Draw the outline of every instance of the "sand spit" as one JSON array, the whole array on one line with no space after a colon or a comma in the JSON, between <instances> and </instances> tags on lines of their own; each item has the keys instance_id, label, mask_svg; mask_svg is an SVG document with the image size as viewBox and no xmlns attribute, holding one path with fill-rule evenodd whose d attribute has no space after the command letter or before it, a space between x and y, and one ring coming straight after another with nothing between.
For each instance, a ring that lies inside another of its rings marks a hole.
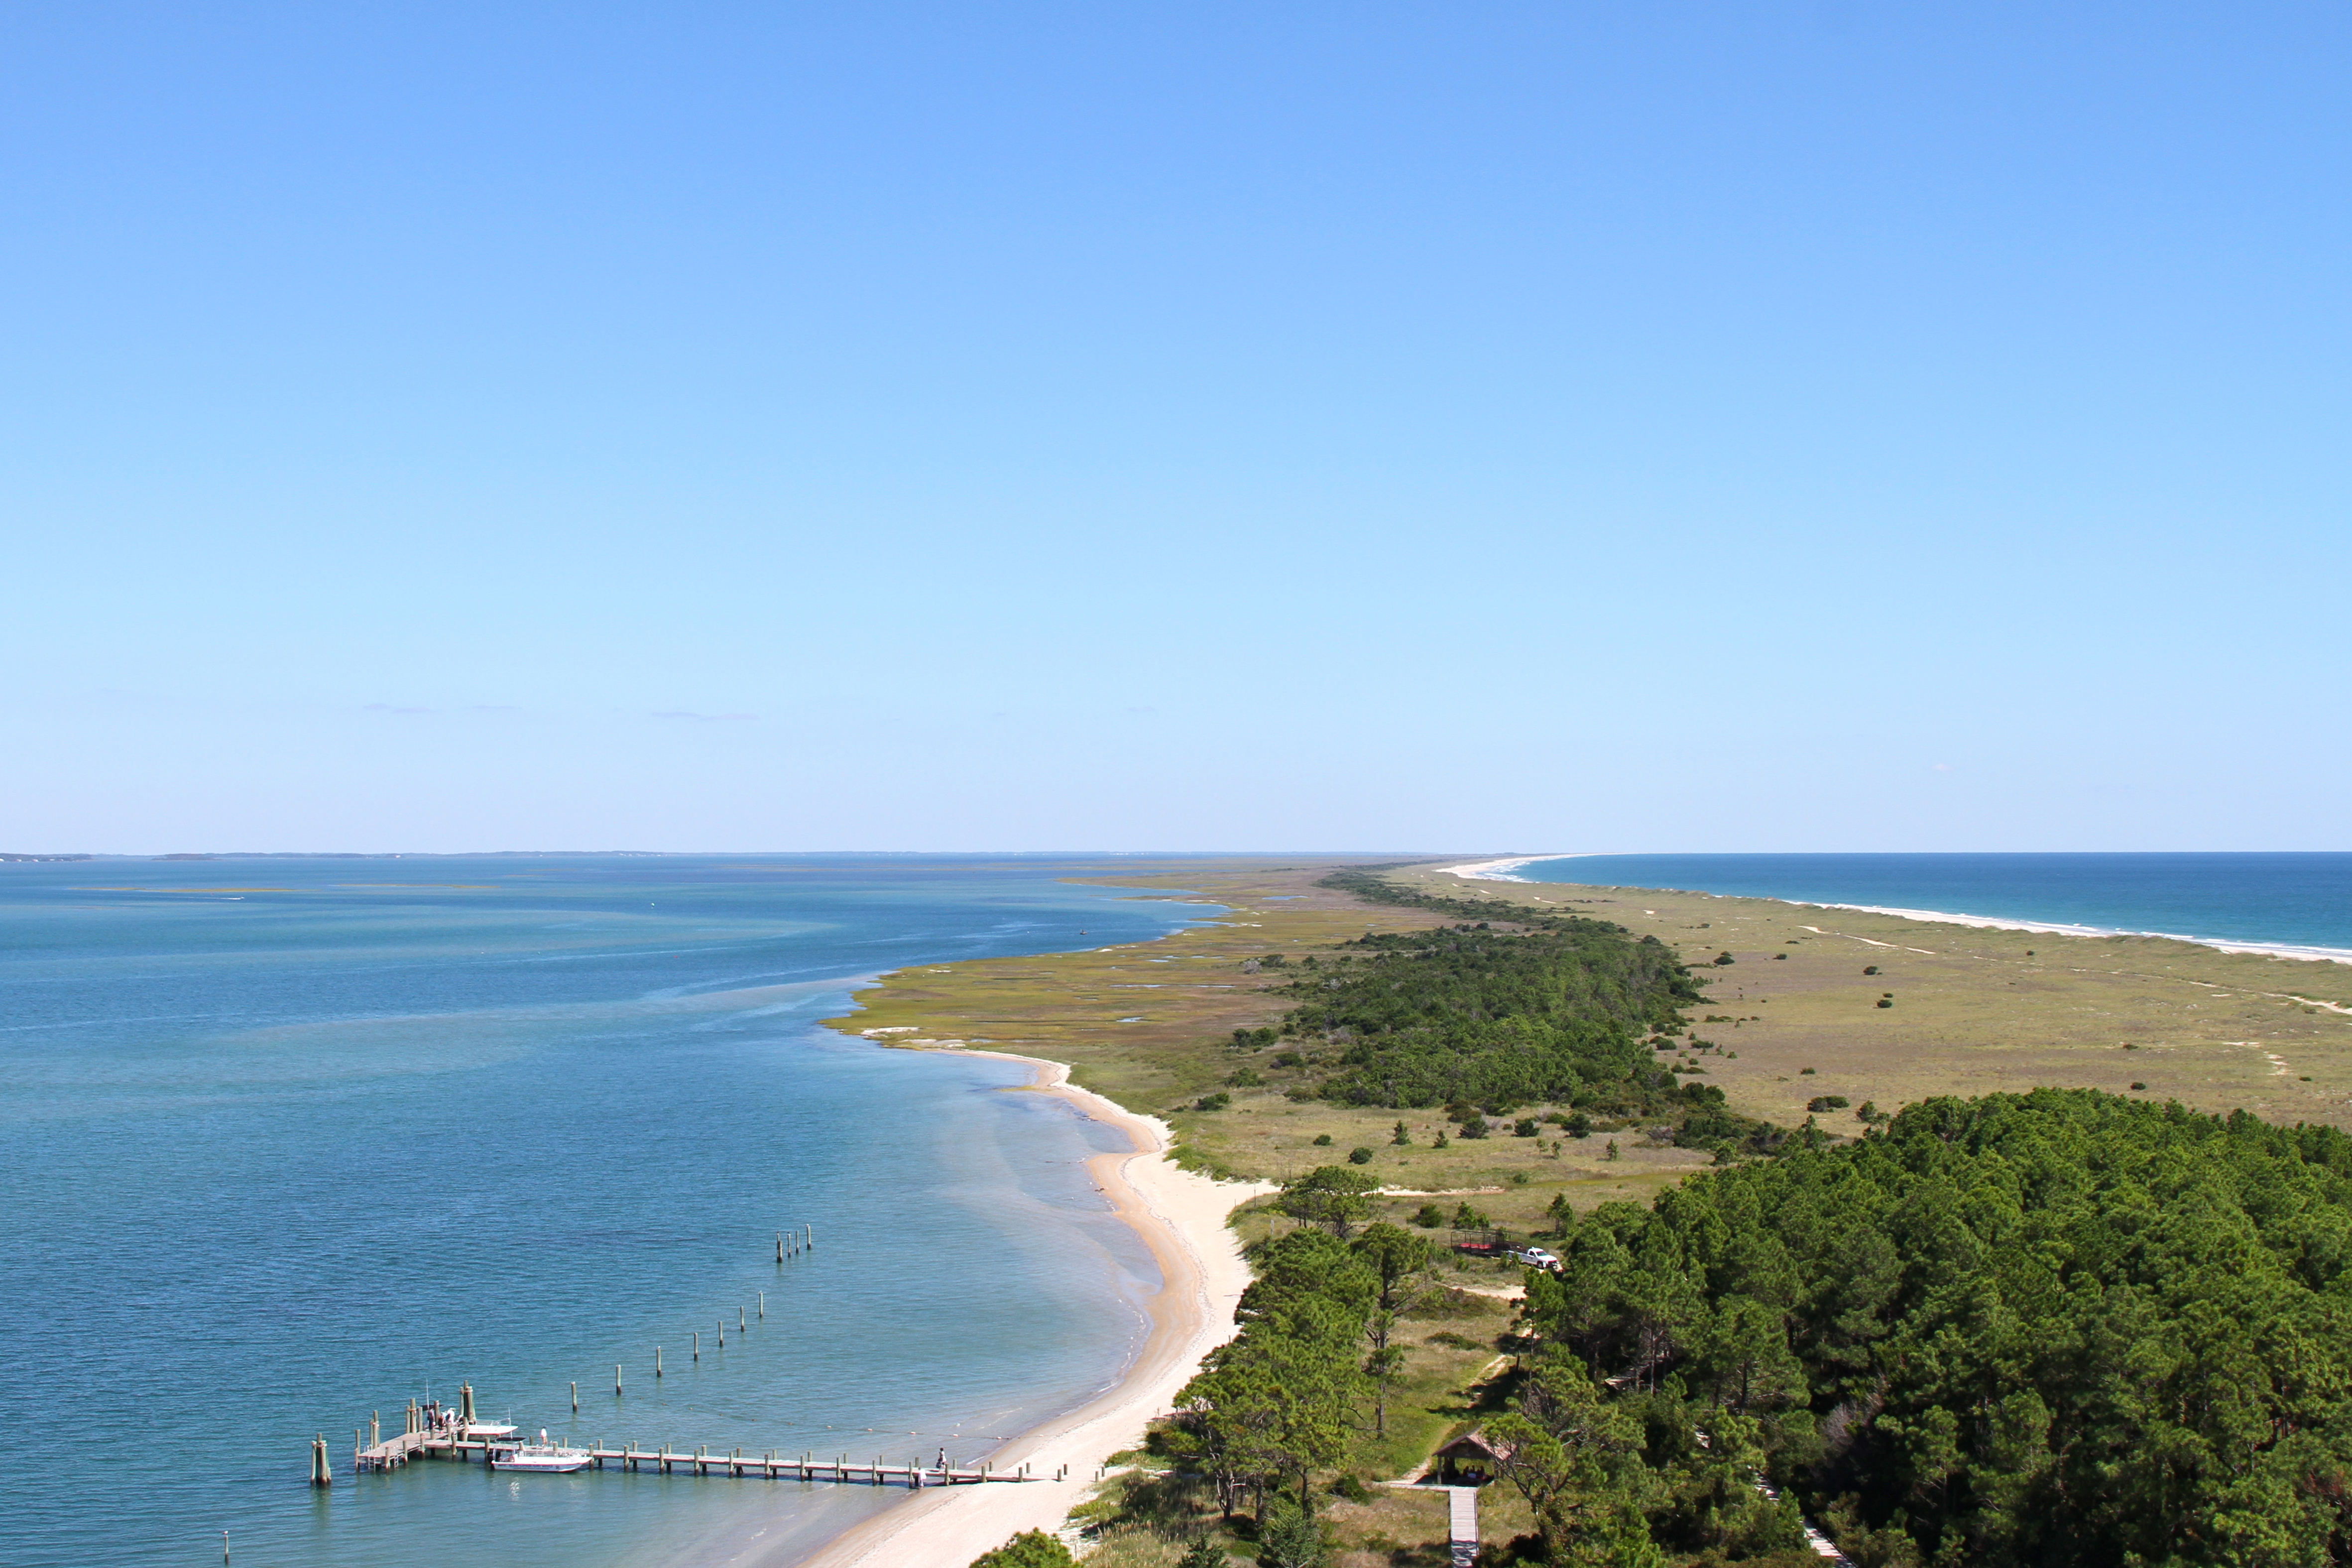
<instances>
[{"instance_id":1,"label":"sand spit","mask_svg":"<svg viewBox=\"0 0 2352 1568\"><path fill-rule=\"evenodd\" d=\"M1528 880L1512 874L1519 868L1537 861L1577 858L1580 852L1556 852L1511 857L1433 868L1435 874L1448 874L1467 879L1485 879L1519 882Z\"/></svg>"},{"instance_id":2,"label":"sand spit","mask_svg":"<svg viewBox=\"0 0 2352 1568\"><path fill-rule=\"evenodd\" d=\"M1106 1099L1069 1084L1067 1065L1005 1053L968 1051L1028 1064L1037 1070L1033 1089L1067 1098L1089 1117L1122 1130L1135 1145L1131 1152L1097 1154L1087 1162L1097 1184L1150 1249L1163 1277L1163 1288L1146 1304L1151 1325L1143 1350L1118 1385L1081 1407L1008 1443L991 1461L1001 1471L1026 1462L1034 1474L1049 1476L1066 1465L1069 1481L932 1489L855 1528L805 1561L806 1568L958 1568L1024 1530L1055 1531L1090 1490L1097 1466L1141 1439L1150 1419L1166 1413L1205 1354L1234 1335L1234 1308L1250 1278L1237 1239L1225 1223L1234 1207L1276 1188L1265 1184L1222 1183L1181 1169L1165 1156L1171 1143L1167 1123L1127 1111ZM785 1568L782 1561L730 1558L758 1568Z\"/></svg>"}]
</instances>

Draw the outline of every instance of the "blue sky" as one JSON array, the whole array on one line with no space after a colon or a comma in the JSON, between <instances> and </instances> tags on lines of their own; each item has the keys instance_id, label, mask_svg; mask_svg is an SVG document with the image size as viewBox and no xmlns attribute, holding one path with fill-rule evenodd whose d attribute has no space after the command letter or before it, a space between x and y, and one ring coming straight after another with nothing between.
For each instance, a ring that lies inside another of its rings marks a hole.
<instances>
[{"instance_id":1,"label":"blue sky","mask_svg":"<svg viewBox=\"0 0 2352 1568\"><path fill-rule=\"evenodd\" d=\"M0 16L0 500L8 517L0 851L351 848L2346 849L2347 367L2350 14L2337 6L1428 4L123 5L100 3Z\"/></svg>"}]
</instances>

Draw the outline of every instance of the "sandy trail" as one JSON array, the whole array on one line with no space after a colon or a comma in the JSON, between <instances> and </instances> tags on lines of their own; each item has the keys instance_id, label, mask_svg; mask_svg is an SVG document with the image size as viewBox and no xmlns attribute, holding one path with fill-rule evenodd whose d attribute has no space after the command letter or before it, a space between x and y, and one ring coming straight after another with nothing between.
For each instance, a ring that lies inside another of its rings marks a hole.
<instances>
[{"instance_id":1,"label":"sandy trail","mask_svg":"<svg viewBox=\"0 0 2352 1568\"><path fill-rule=\"evenodd\" d=\"M1164 1156L1171 1144L1167 1123L1127 1111L1104 1098L1069 1084L1067 1065L992 1051L958 1053L1024 1062L1037 1070L1033 1089L1067 1098L1090 1117L1123 1130L1135 1147L1129 1152L1096 1155L1088 1169L1118 1214L1148 1245L1163 1276L1163 1289L1145 1305L1151 1322L1143 1350L1120 1384L1088 1404L1010 1442L991 1461L1001 1471L1027 1462L1033 1474L1049 1476L1066 1465L1070 1480L932 1489L858 1526L804 1560L805 1568L959 1568L1025 1529L1054 1532L1090 1489L1097 1466L1141 1439L1150 1419L1166 1413L1207 1352L1234 1336L1235 1306L1250 1278L1237 1239L1225 1222L1234 1206L1276 1188L1265 1184L1220 1183L1181 1169ZM786 1568L782 1558L759 1568Z\"/></svg>"}]
</instances>

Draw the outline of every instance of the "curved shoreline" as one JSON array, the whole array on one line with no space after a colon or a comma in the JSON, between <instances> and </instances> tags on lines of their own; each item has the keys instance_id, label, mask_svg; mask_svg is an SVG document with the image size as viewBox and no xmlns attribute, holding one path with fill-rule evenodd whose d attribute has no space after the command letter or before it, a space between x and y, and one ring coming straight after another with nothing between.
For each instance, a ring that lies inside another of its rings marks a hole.
<instances>
[{"instance_id":1,"label":"curved shoreline","mask_svg":"<svg viewBox=\"0 0 2352 1568\"><path fill-rule=\"evenodd\" d=\"M1150 1420L1165 1413L1206 1354L1235 1332L1234 1309L1250 1279L1237 1239L1225 1222L1234 1206L1275 1189L1271 1184L1223 1183L1182 1170L1166 1157L1172 1144L1166 1122L1125 1110L1108 1100L1071 1084L1066 1063L995 1051L959 1050L954 1053L1024 1063L1035 1071L1026 1090L1058 1095L1090 1118L1120 1129L1134 1145L1129 1152L1096 1154L1086 1162L1096 1184L1151 1253L1162 1274L1162 1288L1144 1304L1151 1324L1141 1348L1115 1387L1009 1441L991 1461L1001 1468L1025 1463L1046 1476L1067 1465L1071 1479L935 1489L853 1527L803 1561L806 1568L958 1568L1024 1530L1054 1531L1089 1492L1097 1467L1139 1440Z\"/></svg>"}]
</instances>

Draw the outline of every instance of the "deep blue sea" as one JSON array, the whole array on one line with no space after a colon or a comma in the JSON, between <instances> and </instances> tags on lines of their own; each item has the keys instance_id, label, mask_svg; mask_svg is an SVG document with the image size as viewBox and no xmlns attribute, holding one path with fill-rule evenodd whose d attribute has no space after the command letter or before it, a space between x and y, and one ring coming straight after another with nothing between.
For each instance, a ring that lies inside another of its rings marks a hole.
<instances>
[{"instance_id":1,"label":"deep blue sea","mask_svg":"<svg viewBox=\"0 0 2352 1568\"><path fill-rule=\"evenodd\" d=\"M439 1463L352 1480L352 1429L470 1380L483 1414L573 1436L765 1451L966 1458L1115 1381L1139 1342L1154 1265L1091 1186L1082 1159L1120 1142L1054 1099L1004 1090L1027 1079L1012 1063L885 1050L813 1026L848 997L850 977L908 964L1142 939L1213 912L1055 882L1071 866L1034 858L474 858L0 864L0 1341L10 1361L0 1421L0 1561L16 1568L217 1564L226 1530L236 1568L296 1568L458 1559L523 1568L660 1567L757 1530L762 1563L784 1564L899 1495L864 1489L640 1475L519 1476ZM328 1437L339 1484L316 1493L305 1482L312 1434ZM773 1232L813 1224L816 1250L777 1266Z\"/></svg>"},{"instance_id":2,"label":"deep blue sea","mask_svg":"<svg viewBox=\"0 0 2352 1568\"><path fill-rule=\"evenodd\" d=\"M1517 876L1533 880L1684 889L1821 903L1944 912L2119 931L2155 932L2209 942L2311 949L2352 955L2352 853L1601 855L1538 861L1518 868Z\"/></svg>"}]
</instances>

